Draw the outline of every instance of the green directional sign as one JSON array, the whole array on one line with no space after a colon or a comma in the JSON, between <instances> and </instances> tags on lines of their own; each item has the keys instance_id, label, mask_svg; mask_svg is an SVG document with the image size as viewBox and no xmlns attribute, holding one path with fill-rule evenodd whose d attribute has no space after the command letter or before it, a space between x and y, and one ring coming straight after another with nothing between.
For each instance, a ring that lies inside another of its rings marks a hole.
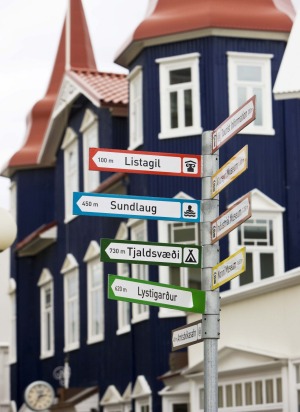
<instances>
[{"instance_id":1,"label":"green directional sign","mask_svg":"<svg viewBox=\"0 0 300 412\"><path fill-rule=\"evenodd\" d=\"M181 287L165 284L135 279L113 275L109 275L108 282L108 299L119 300L136 303L168 308L197 313L205 313L205 291Z\"/></svg>"},{"instance_id":2,"label":"green directional sign","mask_svg":"<svg viewBox=\"0 0 300 412\"><path fill-rule=\"evenodd\" d=\"M122 240L108 239L100 239L101 245L101 261L108 262L118 262L142 264L153 265L160 265L184 267L201 267L202 246L171 244L161 243L143 242Z\"/></svg>"}]
</instances>

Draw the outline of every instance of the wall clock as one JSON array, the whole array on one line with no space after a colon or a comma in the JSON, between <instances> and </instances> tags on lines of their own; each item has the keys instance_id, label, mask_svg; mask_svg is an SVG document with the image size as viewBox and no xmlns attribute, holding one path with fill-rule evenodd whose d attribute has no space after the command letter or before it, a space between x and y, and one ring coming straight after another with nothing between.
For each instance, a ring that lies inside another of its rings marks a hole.
<instances>
[{"instance_id":1,"label":"wall clock","mask_svg":"<svg viewBox=\"0 0 300 412\"><path fill-rule=\"evenodd\" d=\"M24 400L27 406L31 409L35 411L42 411L47 409L53 404L55 396L54 390L52 386L48 383L44 381L34 381L26 387L24 394Z\"/></svg>"}]
</instances>

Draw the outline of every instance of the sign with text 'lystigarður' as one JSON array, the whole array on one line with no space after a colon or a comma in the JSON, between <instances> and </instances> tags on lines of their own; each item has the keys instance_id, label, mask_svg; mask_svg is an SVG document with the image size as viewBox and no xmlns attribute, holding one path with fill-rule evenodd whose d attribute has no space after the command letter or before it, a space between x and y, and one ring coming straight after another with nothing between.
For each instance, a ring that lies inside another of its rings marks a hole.
<instances>
[{"instance_id":1,"label":"sign with text 'lystigar\u00f0ur'","mask_svg":"<svg viewBox=\"0 0 300 412\"><path fill-rule=\"evenodd\" d=\"M130 302L168 308L197 313L205 313L205 303L206 295L204 291L186 288L165 284L129 278L113 275L108 275L108 298L115 300L120 300Z\"/></svg>"}]
</instances>

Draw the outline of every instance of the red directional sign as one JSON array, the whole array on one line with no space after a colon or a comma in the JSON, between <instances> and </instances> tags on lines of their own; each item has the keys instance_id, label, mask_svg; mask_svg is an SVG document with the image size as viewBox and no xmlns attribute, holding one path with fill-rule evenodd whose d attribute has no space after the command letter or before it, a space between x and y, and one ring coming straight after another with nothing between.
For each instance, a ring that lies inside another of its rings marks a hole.
<instances>
[{"instance_id":1,"label":"red directional sign","mask_svg":"<svg viewBox=\"0 0 300 412\"><path fill-rule=\"evenodd\" d=\"M213 141L212 144L212 154L216 151L225 143L250 123L256 118L256 96L253 96L241 106L225 120L212 132Z\"/></svg>"},{"instance_id":2,"label":"red directional sign","mask_svg":"<svg viewBox=\"0 0 300 412\"><path fill-rule=\"evenodd\" d=\"M175 154L154 152L136 151L109 149L91 148L89 150L89 170L101 171L120 172L145 174L166 175L192 177L201 177L202 168L201 167L201 155L181 154Z\"/></svg>"}]
</instances>

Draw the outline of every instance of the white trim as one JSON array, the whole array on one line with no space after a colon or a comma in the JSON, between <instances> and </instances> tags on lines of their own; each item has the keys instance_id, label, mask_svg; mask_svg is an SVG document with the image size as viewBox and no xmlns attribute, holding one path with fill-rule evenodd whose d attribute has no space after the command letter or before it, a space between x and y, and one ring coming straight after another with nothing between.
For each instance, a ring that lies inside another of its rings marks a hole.
<instances>
[{"instance_id":1,"label":"white trim","mask_svg":"<svg viewBox=\"0 0 300 412\"><path fill-rule=\"evenodd\" d=\"M143 75L142 66L138 65L132 70L128 76L129 84L129 91L130 95L129 104L129 145L128 149L133 150L142 145L144 141L143 128Z\"/></svg>"},{"instance_id":2,"label":"white trim","mask_svg":"<svg viewBox=\"0 0 300 412\"><path fill-rule=\"evenodd\" d=\"M84 191L89 192L93 191L99 186L100 180L100 173L97 171L89 170L89 148L92 147L99 148L99 135L98 118L90 109L86 109L81 125L80 130L83 134L82 138L83 144L83 175Z\"/></svg>"},{"instance_id":3,"label":"white trim","mask_svg":"<svg viewBox=\"0 0 300 412\"><path fill-rule=\"evenodd\" d=\"M60 271L61 274L64 274L73 269L77 268L79 265L76 259L73 254L68 253L64 261Z\"/></svg>"},{"instance_id":4,"label":"white trim","mask_svg":"<svg viewBox=\"0 0 300 412\"><path fill-rule=\"evenodd\" d=\"M160 139L164 139L187 136L200 135L202 132L201 122L200 93L199 70L199 53L189 53L189 54L174 56L165 58L155 59L159 66L160 98L160 110L161 130L158 136ZM183 83L178 83L171 85L169 81L169 75L172 70L190 69L191 73L191 81ZM184 103L184 91L190 91L191 93L192 125L188 126L185 125ZM171 93L176 93L176 95L178 106L177 117L178 125L172 128L170 123L171 119L171 114L170 99Z\"/></svg>"},{"instance_id":5,"label":"white trim","mask_svg":"<svg viewBox=\"0 0 300 412\"><path fill-rule=\"evenodd\" d=\"M96 257L100 258L100 247L98 242L94 240L92 240L89 244L83 259L84 262L87 262L92 259Z\"/></svg>"},{"instance_id":6,"label":"white trim","mask_svg":"<svg viewBox=\"0 0 300 412\"><path fill-rule=\"evenodd\" d=\"M51 273L48 269L44 268L40 276L38 284L40 288L40 359L48 358L54 355L54 341L55 343L54 334L54 290L53 277ZM51 299L50 306L46 308L46 291L50 288L50 295ZM46 344L50 339L50 348L46 348Z\"/></svg>"},{"instance_id":7,"label":"white trim","mask_svg":"<svg viewBox=\"0 0 300 412\"><path fill-rule=\"evenodd\" d=\"M273 127L272 98L271 58L273 58L273 54L257 53L248 53L227 51L228 77L229 112L232 113L245 101L254 95L256 89L261 91L261 103L258 95L256 99L256 120L240 131L241 134L268 135L274 135L275 131ZM259 80L246 80L238 79L237 68L247 66L258 67L261 71L261 76ZM238 92L238 87L243 90L245 95L243 101L239 101ZM257 123L261 120L262 124Z\"/></svg>"},{"instance_id":8,"label":"white trim","mask_svg":"<svg viewBox=\"0 0 300 412\"><path fill-rule=\"evenodd\" d=\"M68 127L64 137L63 143L61 147L64 151L64 191L65 213L65 223L70 222L74 218L73 211L73 192L79 191L79 151L78 136L72 129ZM72 169L70 163L70 155L72 154L74 158L73 160Z\"/></svg>"}]
</instances>

